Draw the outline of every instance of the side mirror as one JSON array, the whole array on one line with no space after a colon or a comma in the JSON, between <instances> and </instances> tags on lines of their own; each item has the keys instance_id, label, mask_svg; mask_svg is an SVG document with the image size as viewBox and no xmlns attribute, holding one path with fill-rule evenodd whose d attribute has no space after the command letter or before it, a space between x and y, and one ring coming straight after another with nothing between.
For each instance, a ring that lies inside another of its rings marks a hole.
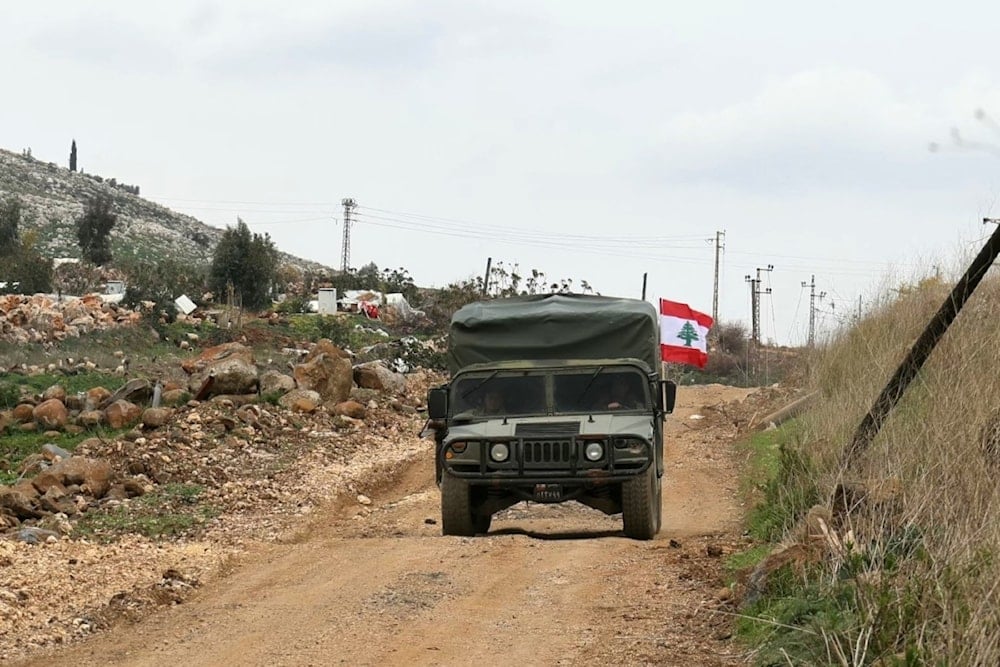
<instances>
[{"instance_id":1,"label":"side mirror","mask_svg":"<svg viewBox=\"0 0 1000 667\"><path fill-rule=\"evenodd\" d=\"M448 392L447 388L441 387L430 389L428 393L427 402L428 417L433 420L440 420L446 418L448 410Z\"/></svg>"},{"instance_id":2,"label":"side mirror","mask_svg":"<svg viewBox=\"0 0 1000 667\"><path fill-rule=\"evenodd\" d=\"M677 386L675 382L671 380L660 380L662 406L664 413L672 413L675 407Z\"/></svg>"}]
</instances>

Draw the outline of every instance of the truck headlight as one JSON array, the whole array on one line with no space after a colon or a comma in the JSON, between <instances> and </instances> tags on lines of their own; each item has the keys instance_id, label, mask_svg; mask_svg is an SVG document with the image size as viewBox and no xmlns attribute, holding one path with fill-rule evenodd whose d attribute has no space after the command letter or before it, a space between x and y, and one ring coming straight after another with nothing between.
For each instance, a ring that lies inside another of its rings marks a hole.
<instances>
[{"instance_id":1,"label":"truck headlight","mask_svg":"<svg viewBox=\"0 0 1000 667\"><path fill-rule=\"evenodd\" d=\"M503 462L508 459L510 452L509 446L505 443L494 443L490 449L490 456L493 461L498 462Z\"/></svg>"},{"instance_id":2,"label":"truck headlight","mask_svg":"<svg viewBox=\"0 0 1000 667\"><path fill-rule=\"evenodd\" d=\"M584 452L586 459L592 462L596 462L602 458L604 453L604 449L602 444L597 442L592 442L586 445Z\"/></svg>"}]
</instances>

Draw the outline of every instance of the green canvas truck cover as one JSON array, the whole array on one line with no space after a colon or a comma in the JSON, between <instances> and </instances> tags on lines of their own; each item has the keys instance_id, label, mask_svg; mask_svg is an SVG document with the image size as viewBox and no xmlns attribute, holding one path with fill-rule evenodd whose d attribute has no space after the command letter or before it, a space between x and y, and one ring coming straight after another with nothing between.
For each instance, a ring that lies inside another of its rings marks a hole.
<instances>
[{"instance_id":1,"label":"green canvas truck cover","mask_svg":"<svg viewBox=\"0 0 1000 667\"><path fill-rule=\"evenodd\" d=\"M644 362L655 372L660 364L659 318L655 307L643 300L589 295L551 294L517 297L476 302L463 307L454 314L451 321L448 362L452 374L471 364L511 361L633 358Z\"/></svg>"}]
</instances>

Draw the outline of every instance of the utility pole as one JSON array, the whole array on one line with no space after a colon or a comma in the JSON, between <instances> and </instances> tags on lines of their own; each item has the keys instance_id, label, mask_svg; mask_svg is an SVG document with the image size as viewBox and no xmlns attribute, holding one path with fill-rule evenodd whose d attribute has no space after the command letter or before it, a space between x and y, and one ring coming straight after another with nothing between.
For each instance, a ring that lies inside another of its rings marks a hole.
<instances>
[{"instance_id":1,"label":"utility pole","mask_svg":"<svg viewBox=\"0 0 1000 667\"><path fill-rule=\"evenodd\" d=\"M719 329L718 324L719 290L720 266L720 253L724 248L723 240L725 236L725 231L716 231L715 240L715 253L714 274L713 297L713 307L712 314L714 325L712 330L717 337Z\"/></svg>"},{"instance_id":2,"label":"utility pole","mask_svg":"<svg viewBox=\"0 0 1000 667\"><path fill-rule=\"evenodd\" d=\"M770 295L772 291L771 287L761 290L760 288L762 281L761 272L773 272L774 266L770 264L765 268L756 268L756 297L753 301L754 312L753 315L753 337L757 345L760 345L761 334L760 331L760 307L761 295Z\"/></svg>"},{"instance_id":3,"label":"utility pole","mask_svg":"<svg viewBox=\"0 0 1000 667\"><path fill-rule=\"evenodd\" d=\"M344 208L344 214L343 218L344 224L342 246L341 271L345 273L349 270L350 262L350 232L352 220L351 216L353 210L357 205L356 201L351 198L345 198L341 200Z\"/></svg>"},{"instance_id":4,"label":"utility pole","mask_svg":"<svg viewBox=\"0 0 1000 667\"><path fill-rule=\"evenodd\" d=\"M483 296L488 295L491 268L492 258L489 256L487 260L483 283Z\"/></svg>"},{"instance_id":5,"label":"utility pole","mask_svg":"<svg viewBox=\"0 0 1000 667\"><path fill-rule=\"evenodd\" d=\"M821 301L826 296L826 292L822 291L817 295L816 290L815 276L813 273L810 283L802 282L802 287L810 286L810 300L809 323L808 348L813 348L815 344L815 325L816 305L817 297ZM859 319L860 317L860 296L859 298Z\"/></svg>"},{"instance_id":6,"label":"utility pole","mask_svg":"<svg viewBox=\"0 0 1000 667\"><path fill-rule=\"evenodd\" d=\"M759 282L759 278L754 278L749 274L745 276L745 281L749 284L751 299L751 342L756 346L759 342L759 324L758 320L759 312L758 300L759 292L758 288Z\"/></svg>"}]
</instances>

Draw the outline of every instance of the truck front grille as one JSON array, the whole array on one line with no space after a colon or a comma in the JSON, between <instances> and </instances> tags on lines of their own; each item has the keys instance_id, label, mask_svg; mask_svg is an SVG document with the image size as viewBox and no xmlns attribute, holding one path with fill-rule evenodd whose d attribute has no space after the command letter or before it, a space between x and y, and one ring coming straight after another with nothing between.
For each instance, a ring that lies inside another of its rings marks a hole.
<instances>
[{"instance_id":1,"label":"truck front grille","mask_svg":"<svg viewBox=\"0 0 1000 667\"><path fill-rule=\"evenodd\" d=\"M545 467L567 465L571 462L573 454L573 448L570 440L559 440L527 441L523 443L523 458L525 467Z\"/></svg>"}]
</instances>

